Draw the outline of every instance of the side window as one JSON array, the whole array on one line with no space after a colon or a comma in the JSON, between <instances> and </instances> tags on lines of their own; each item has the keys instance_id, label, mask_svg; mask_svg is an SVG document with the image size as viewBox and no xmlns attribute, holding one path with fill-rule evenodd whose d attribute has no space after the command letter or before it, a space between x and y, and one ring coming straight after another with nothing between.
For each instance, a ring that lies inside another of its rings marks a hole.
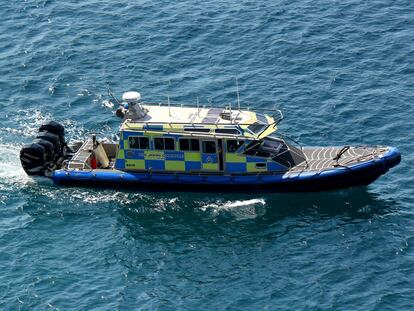
<instances>
[{"instance_id":1,"label":"side window","mask_svg":"<svg viewBox=\"0 0 414 311\"><path fill-rule=\"evenodd\" d=\"M181 152L182 151L198 151L200 150L199 141L198 139L180 139L179 143Z\"/></svg>"},{"instance_id":2,"label":"side window","mask_svg":"<svg viewBox=\"0 0 414 311\"><path fill-rule=\"evenodd\" d=\"M154 149L157 150L164 150L164 139L162 138L154 138Z\"/></svg>"},{"instance_id":3,"label":"side window","mask_svg":"<svg viewBox=\"0 0 414 311\"><path fill-rule=\"evenodd\" d=\"M227 140L227 152L232 153L236 152L244 143L244 141L236 140Z\"/></svg>"},{"instance_id":4,"label":"side window","mask_svg":"<svg viewBox=\"0 0 414 311\"><path fill-rule=\"evenodd\" d=\"M209 133L210 131L210 129L206 128L189 127L186 127L185 126L184 131L189 132L194 132Z\"/></svg>"},{"instance_id":5,"label":"side window","mask_svg":"<svg viewBox=\"0 0 414 311\"><path fill-rule=\"evenodd\" d=\"M221 129L217 129L216 128L215 133L220 134L233 134L237 135L240 134L240 131L236 129L227 128L223 128Z\"/></svg>"},{"instance_id":6,"label":"side window","mask_svg":"<svg viewBox=\"0 0 414 311\"><path fill-rule=\"evenodd\" d=\"M191 151L200 151L199 139L198 141L198 139L191 139L190 141L190 145Z\"/></svg>"},{"instance_id":7,"label":"side window","mask_svg":"<svg viewBox=\"0 0 414 311\"><path fill-rule=\"evenodd\" d=\"M139 149L139 142L138 137L129 137L128 139L129 147L133 149Z\"/></svg>"},{"instance_id":8,"label":"side window","mask_svg":"<svg viewBox=\"0 0 414 311\"><path fill-rule=\"evenodd\" d=\"M157 150L175 150L174 143L174 139L172 138L154 138L154 149Z\"/></svg>"},{"instance_id":9,"label":"side window","mask_svg":"<svg viewBox=\"0 0 414 311\"><path fill-rule=\"evenodd\" d=\"M129 146L132 149L149 149L149 139L146 137L130 137L128 138Z\"/></svg>"},{"instance_id":10,"label":"side window","mask_svg":"<svg viewBox=\"0 0 414 311\"><path fill-rule=\"evenodd\" d=\"M140 145L140 149L149 149L149 138L145 137L141 137L140 139L139 137Z\"/></svg>"},{"instance_id":11,"label":"side window","mask_svg":"<svg viewBox=\"0 0 414 311\"><path fill-rule=\"evenodd\" d=\"M216 145L215 141L203 141L203 153L212 154L216 153Z\"/></svg>"},{"instance_id":12,"label":"side window","mask_svg":"<svg viewBox=\"0 0 414 311\"><path fill-rule=\"evenodd\" d=\"M181 151L189 151L190 149L190 144L189 139L180 139L179 142L179 146Z\"/></svg>"},{"instance_id":13,"label":"side window","mask_svg":"<svg viewBox=\"0 0 414 311\"><path fill-rule=\"evenodd\" d=\"M164 138L164 144L165 150L175 150L174 141L174 139L172 138Z\"/></svg>"}]
</instances>

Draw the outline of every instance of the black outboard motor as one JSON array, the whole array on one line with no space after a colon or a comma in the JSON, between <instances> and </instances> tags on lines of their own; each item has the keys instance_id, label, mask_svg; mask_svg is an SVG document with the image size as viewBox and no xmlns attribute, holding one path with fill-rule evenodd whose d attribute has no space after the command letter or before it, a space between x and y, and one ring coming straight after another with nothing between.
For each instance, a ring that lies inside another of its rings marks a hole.
<instances>
[{"instance_id":1,"label":"black outboard motor","mask_svg":"<svg viewBox=\"0 0 414 311\"><path fill-rule=\"evenodd\" d=\"M42 125L39 129L39 132L48 132L54 134L58 136L61 144L63 145L65 144L64 133L64 126L54 121L51 121L47 123Z\"/></svg>"},{"instance_id":2,"label":"black outboard motor","mask_svg":"<svg viewBox=\"0 0 414 311\"><path fill-rule=\"evenodd\" d=\"M37 175L44 176L44 168L46 160L46 151L41 145L34 143L23 147L20 152L20 158L22 166L25 171L28 175Z\"/></svg>"},{"instance_id":3,"label":"black outboard motor","mask_svg":"<svg viewBox=\"0 0 414 311\"><path fill-rule=\"evenodd\" d=\"M64 135L64 128L61 124L51 121L39 127L39 132L35 140L30 144L23 147L20 152L20 159L23 168L28 175L35 175L44 176L49 174L55 169L59 167L58 163L62 163L61 159L64 155L66 146Z\"/></svg>"},{"instance_id":4,"label":"black outboard motor","mask_svg":"<svg viewBox=\"0 0 414 311\"><path fill-rule=\"evenodd\" d=\"M58 155L61 153L62 145L60 140L58 136L52 133L44 131L40 131L36 137L36 139L39 139L43 141L51 143L53 145L53 149L54 153Z\"/></svg>"}]
</instances>

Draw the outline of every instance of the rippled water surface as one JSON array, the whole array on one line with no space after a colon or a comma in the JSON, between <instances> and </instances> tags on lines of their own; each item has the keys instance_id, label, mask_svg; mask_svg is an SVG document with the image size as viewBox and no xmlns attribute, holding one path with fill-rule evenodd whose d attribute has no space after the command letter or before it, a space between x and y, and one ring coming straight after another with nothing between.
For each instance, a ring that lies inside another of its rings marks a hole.
<instances>
[{"instance_id":1,"label":"rippled water surface","mask_svg":"<svg viewBox=\"0 0 414 311\"><path fill-rule=\"evenodd\" d=\"M406 0L386 1L179 1L47 1L1 1L0 17L0 310L207 310L414 310L414 219L413 160L414 120L414 2ZM110 138L119 124L107 104L106 83L110 82L117 96L127 90L139 90L146 101L165 101L169 95L172 102L195 102L198 95L202 103L236 103L235 76L239 79L242 103L253 108L279 106L287 117L279 128L305 144L323 145L356 144L377 144L397 146L404 157L399 166L367 188L311 194L274 194L156 193L56 187L48 180L28 178L22 170L18 158L19 148L29 141L43 121L53 119L64 123L69 138L78 138L97 130Z\"/></svg>"}]
</instances>

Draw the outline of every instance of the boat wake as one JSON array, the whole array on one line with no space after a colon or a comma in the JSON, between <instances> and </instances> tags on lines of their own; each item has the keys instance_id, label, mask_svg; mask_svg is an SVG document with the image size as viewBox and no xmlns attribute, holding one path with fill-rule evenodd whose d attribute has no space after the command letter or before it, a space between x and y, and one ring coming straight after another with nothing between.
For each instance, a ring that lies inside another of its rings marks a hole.
<instances>
[{"instance_id":1,"label":"boat wake","mask_svg":"<svg viewBox=\"0 0 414 311\"><path fill-rule=\"evenodd\" d=\"M15 198L14 195L18 189L26 186L31 183L34 183L33 179L27 176L23 170L20 164L19 157L20 146L13 145L9 144L0 144L0 205L5 205L10 199Z\"/></svg>"},{"instance_id":2,"label":"boat wake","mask_svg":"<svg viewBox=\"0 0 414 311\"><path fill-rule=\"evenodd\" d=\"M16 183L25 184L34 181L29 177L28 177L22 168L19 159L20 146L9 144L0 144L0 184L5 184Z\"/></svg>"},{"instance_id":3,"label":"boat wake","mask_svg":"<svg viewBox=\"0 0 414 311\"><path fill-rule=\"evenodd\" d=\"M244 207L249 206L255 206L259 205L264 206L266 203L264 199L260 198L261 199L236 200L234 201L228 201L224 203L222 203L218 202L209 204L202 206L202 209L205 210L209 208L217 209L222 210L230 210L236 208Z\"/></svg>"},{"instance_id":4,"label":"boat wake","mask_svg":"<svg viewBox=\"0 0 414 311\"><path fill-rule=\"evenodd\" d=\"M219 217L225 215L230 217L235 220L240 220L253 219L259 217L265 213L266 201L262 198L256 198L254 199L239 200L229 201L224 201L218 200L212 203L206 204L202 202L196 202L200 204L200 210L209 214L213 217Z\"/></svg>"}]
</instances>

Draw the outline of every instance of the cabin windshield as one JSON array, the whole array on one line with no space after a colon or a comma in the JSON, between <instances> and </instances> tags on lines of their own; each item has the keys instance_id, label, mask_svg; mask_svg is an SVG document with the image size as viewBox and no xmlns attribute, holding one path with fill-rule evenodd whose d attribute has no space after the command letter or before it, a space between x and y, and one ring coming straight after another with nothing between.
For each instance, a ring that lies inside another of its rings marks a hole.
<instances>
[{"instance_id":1,"label":"cabin windshield","mask_svg":"<svg viewBox=\"0 0 414 311\"><path fill-rule=\"evenodd\" d=\"M264 138L264 139L257 141L255 141L251 143L246 147L245 152L248 155L254 156L271 157L287 150L288 149L285 142L277 139L271 138Z\"/></svg>"},{"instance_id":2,"label":"cabin windshield","mask_svg":"<svg viewBox=\"0 0 414 311\"><path fill-rule=\"evenodd\" d=\"M285 142L284 140L272 137L266 137L266 138L250 143L245 149L245 154L250 156L254 156L270 158L274 161L279 163L288 168L301 163L305 161L305 157L302 151L298 148L292 145Z\"/></svg>"}]
</instances>

